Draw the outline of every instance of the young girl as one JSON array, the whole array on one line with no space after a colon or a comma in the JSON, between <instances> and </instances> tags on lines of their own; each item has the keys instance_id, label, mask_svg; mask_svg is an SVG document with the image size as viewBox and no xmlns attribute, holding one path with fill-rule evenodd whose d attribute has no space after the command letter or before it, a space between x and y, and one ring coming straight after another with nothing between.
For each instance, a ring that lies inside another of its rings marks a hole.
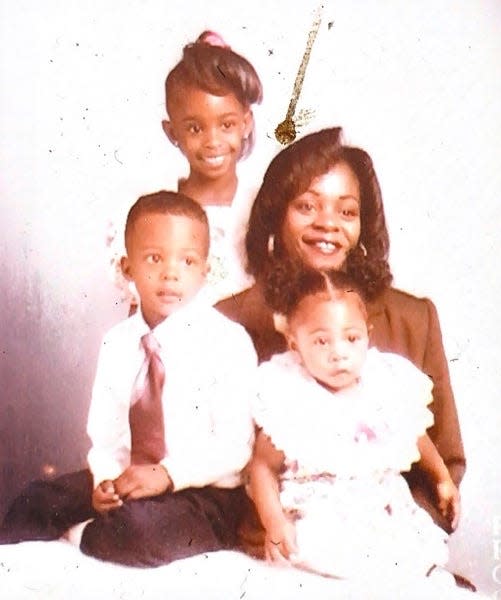
<instances>
[{"instance_id":1,"label":"young girl","mask_svg":"<svg viewBox=\"0 0 501 600\"><path fill-rule=\"evenodd\" d=\"M196 200L204 207L209 219L211 239L210 273L208 279L207 295L212 303L233 293L239 292L252 285L252 278L245 272L243 263L245 227L256 189L239 181L237 174L237 163L249 155L254 145L255 131L252 105L262 101L262 85L254 68L247 60L232 50L217 33L204 31L195 42L186 46L181 60L169 73L165 82L166 106L168 118L161 123L170 142L181 151L188 161L189 171L187 177L173 180L171 187ZM114 265L121 258L122 250L116 247ZM118 270L118 283L124 283Z\"/></svg>"},{"instance_id":2,"label":"young girl","mask_svg":"<svg viewBox=\"0 0 501 600\"><path fill-rule=\"evenodd\" d=\"M232 50L216 32L204 31L195 42L186 46L180 61L169 73L165 81L166 106L168 118L161 123L165 133L174 146L179 149L188 161L189 171L186 178L174 179L168 186L194 199L203 206L209 219L211 238L210 273L208 279L207 294L211 303L251 286L253 280L245 271L243 263L245 228L253 199L257 190L253 180L252 185L243 183L237 175L237 163L250 154L255 142L255 129L252 105L262 101L262 85L257 73L249 61ZM112 262L119 287L127 287L118 268L123 249L117 246L116 235L112 232L110 243L114 257Z\"/></svg>"},{"instance_id":3,"label":"young girl","mask_svg":"<svg viewBox=\"0 0 501 600\"><path fill-rule=\"evenodd\" d=\"M444 463L425 431L434 421L427 407L431 400L432 382L408 361L397 355L370 349L366 307L358 287L343 271L304 271L296 276L271 274L265 293L270 307L281 315L274 320L288 341L289 350L260 365L255 419L259 428L253 457L249 467L249 491L266 531L265 552L271 561L285 562L334 577L357 579L385 575L406 580L425 577L447 562L447 534L434 524L430 516L414 502L406 482L400 473L419 460L435 491L441 511L456 525L459 517L459 494Z\"/></svg>"},{"instance_id":4,"label":"young girl","mask_svg":"<svg viewBox=\"0 0 501 600\"><path fill-rule=\"evenodd\" d=\"M217 33L205 30L194 43L185 46L181 60L168 75L165 84L167 119L162 124L167 137L183 153L189 164L189 176L178 181L179 191L197 200L207 212L211 233L211 273L209 277L210 296L214 301L248 287L252 282L243 267L243 244L248 213L256 190L242 184L237 177L237 163L251 152L255 139L254 119L251 106L262 101L262 85L254 68L247 60L232 50Z\"/></svg>"}]
</instances>

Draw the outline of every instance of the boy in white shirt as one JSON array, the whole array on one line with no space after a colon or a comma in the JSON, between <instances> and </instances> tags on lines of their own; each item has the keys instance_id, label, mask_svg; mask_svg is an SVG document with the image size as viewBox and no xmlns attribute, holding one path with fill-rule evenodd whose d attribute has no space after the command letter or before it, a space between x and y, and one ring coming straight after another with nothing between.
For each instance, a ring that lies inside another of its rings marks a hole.
<instances>
[{"instance_id":1,"label":"boy in white shirt","mask_svg":"<svg viewBox=\"0 0 501 600\"><path fill-rule=\"evenodd\" d=\"M125 275L134 282L141 300L139 312L112 328L104 338L100 352L88 422L88 431L92 444L88 459L92 480L92 509L90 505L89 475L86 471L61 477L55 482L42 482L45 489L44 506L55 508L49 500L51 488L59 494L66 481L71 491L57 511L68 515L55 526L52 519L50 534L25 533L16 537L13 509L7 515L2 530L9 530L10 537L0 536L4 542L59 537L67 526L94 516L82 531L81 548L83 552L105 560L138 566L156 566L195 554L233 547L236 543L236 527L246 500L241 484L240 472L250 457L253 439L253 427L249 406L249 386L257 361L252 342L242 327L229 320L196 296L205 282L209 244L207 217L198 203L178 193L159 192L139 199L129 212L125 234L127 254L122 264ZM148 379L147 353L141 344L141 338L151 332L159 346L156 356L164 381L159 404L160 416L151 418L150 424L133 416L133 410L147 387L154 389L157 384ZM72 507L67 498L76 499Z\"/></svg>"}]
</instances>

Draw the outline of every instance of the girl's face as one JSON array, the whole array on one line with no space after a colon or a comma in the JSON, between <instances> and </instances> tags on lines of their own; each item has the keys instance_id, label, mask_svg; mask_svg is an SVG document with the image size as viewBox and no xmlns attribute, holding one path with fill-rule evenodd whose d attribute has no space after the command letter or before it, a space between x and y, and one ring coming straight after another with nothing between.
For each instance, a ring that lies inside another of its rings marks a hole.
<instances>
[{"instance_id":1,"label":"girl's face","mask_svg":"<svg viewBox=\"0 0 501 600\"><path fill-rule=\"evenodd\" d=\"M305 368L318 382L330 391L334 392L350 387L358 381L366 356L369 341L367 323L361 307L360 300L356 293L346 292L342 299L332 300L325 294L309 295L302 299L289 321L288 339L290 347L298 352Z\"/></svg>"},{"instance_id":2,"label":"girl's face","mask_svg":"<svg viewBox=\"0 0 501 600\"><path fill-rule=\"evenodd\" d=\"M196 88L187 87L175 91L168 105L170 121L163 121L164 131L172 142L180 148L190 164L190 175L203 180L214 180L235 172L236 164L241 155L243 140L250 134L253 124L251 111L242 105L233 94L218 96L213 95Z\"/></svg>"},{"instance_id":3,"label":"girl's face","mask_svg":"<svg viewBox=\"0 0 501 600\"><path fill-rule=\"evenodd\" d=\"M360 235L360 187L357 177L346 162L340 162L328 172L313 179L306 191L289 202L282 227L282 237L286 251L293 257L298 258L309 267L316 269L331 269L338 270L342 269L348 254L357 245Z\"/></svg>"}]
</instances>

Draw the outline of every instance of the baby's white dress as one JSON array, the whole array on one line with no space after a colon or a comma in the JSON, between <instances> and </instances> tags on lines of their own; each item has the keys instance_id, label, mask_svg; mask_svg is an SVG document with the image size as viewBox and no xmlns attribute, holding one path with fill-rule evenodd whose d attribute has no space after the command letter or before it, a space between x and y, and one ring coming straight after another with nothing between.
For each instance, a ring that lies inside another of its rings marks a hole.
<instances>
[{"instance_id":1,"label":"baby's white dress","mask_svg":"<svg viewBox=\"0 0 501 600\"><path fill-rule=\"evenodd\" d=\"M448 559L447 534L435 525L429 515L415 503L401 472L410 469L412 463L418 460L417 439L434 421L427 406L430 402L432 385L429 379L404 358L370 348L359 385L333 394L317 383L302 367L295 353L289 352L276 356L259 367L257 400L254 409L255 421L285 455L285 470L280 476L280 499L285 512L295 523L298 548L297 565L323 574L341 578L402 577L409 579L425 577L434 565L444 565Z\"/></svg>"}]
</instances>

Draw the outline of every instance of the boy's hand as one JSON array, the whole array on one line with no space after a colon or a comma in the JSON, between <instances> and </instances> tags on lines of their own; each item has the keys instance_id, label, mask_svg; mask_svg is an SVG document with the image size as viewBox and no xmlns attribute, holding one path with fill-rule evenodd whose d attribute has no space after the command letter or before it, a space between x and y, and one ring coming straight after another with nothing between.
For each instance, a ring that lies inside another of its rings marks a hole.
<instances>
[{"instance_id":1,"label":"boy's hand","mask_svg":"<svg viewBox=\"0 0 501 600\"><path fill-rule=\"evenodd\" d=\"M136 499L155 496L162 494L172 488L172 481L165 467L159 464L151 465L133 465L129 467L113 482L115 490L122 499Z\"/></svg>"},{"instance_id":2,"label":"boy's hand","mask_svg":"<svg viewBox=\"0 0 501 600\"><path fill-rule=\"evenodd\" d=\"M446 479L437 484L436 489L439 509L443 516L449 520L452 529L454 530L458 527L460 512L460 498L459 491L451 479Z\"/></svg>"},{"instance_id":3,"label":"boy's hand","mask_svg":"<svg viewBox=\"0 0 501 600\"><path fill-rule=\"evenodd\" d=\"M100 513L104 513L110 510L118 508L122 505L122 501L115 489L113 482L110 480L105 480L98 485L94 490L92 496L92 505L95 510Z\"/></svg>"},{"instance_id":4,"label":"boy's hand","mask_svg":"<svg viewBox=\"0 0 501 600\"><path fill-rule=\"evenodd\" d=\"M292 560L297 553L296 536L295 527L293 523L286 519L282 523L271 530L266 532L265 543L265 554L268 561L276 563L287 564Z\"/></svg>"}]
</instances>

